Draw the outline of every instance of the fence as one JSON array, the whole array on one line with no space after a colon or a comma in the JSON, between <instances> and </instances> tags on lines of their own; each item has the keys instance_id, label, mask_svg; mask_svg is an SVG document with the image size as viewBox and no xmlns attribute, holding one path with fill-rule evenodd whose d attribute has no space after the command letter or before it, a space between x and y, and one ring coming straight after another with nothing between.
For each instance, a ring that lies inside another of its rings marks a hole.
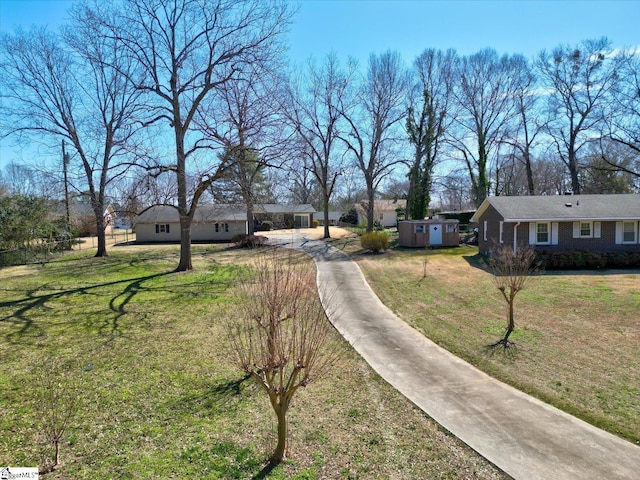
<instances>
[{"instance_id":1,"label":"fence","mask_svg":"<svg viewBox=\"0 0 640 480\"><path fill-rule=\"evenodd\" d=\"M33 243L27 247L18 249L0 251L0 267L41 263L45 263L58 256L74 251L96 249L98 243L97 236L92 236L58 241ZM135 240L135 234L128 230L115 230L114 232L106 235L106 240L107 246Z\"/></svg>"}]
</instances>

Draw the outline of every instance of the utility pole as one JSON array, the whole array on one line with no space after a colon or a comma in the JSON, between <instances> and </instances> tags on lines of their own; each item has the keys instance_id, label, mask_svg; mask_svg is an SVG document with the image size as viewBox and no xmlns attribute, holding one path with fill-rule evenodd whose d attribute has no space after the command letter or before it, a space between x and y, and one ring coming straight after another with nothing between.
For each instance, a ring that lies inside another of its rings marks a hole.
<instances>
[{"instance_id":1,"label":"utility pole","mask_svg":"<svg viewBox=\"0 0 640 480\"><path fill-rule=\"evenodd\" d=\"M70 225L70 215L69 198L68 187L67 166L69 162L69 157L65 150L65 142L63 139L62 144L62 152L63 168L64 180L65 202L65 223L67 231L69 231Z\"/></svg>"}]
</instances>

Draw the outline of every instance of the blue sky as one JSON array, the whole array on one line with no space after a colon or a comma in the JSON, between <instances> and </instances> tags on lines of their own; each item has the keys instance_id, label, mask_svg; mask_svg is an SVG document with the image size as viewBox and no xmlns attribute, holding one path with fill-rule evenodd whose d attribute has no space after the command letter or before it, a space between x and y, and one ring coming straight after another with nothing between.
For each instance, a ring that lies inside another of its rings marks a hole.
<instances>
[{"instance_id":1,"label":"blue sky","mask_svg":"<svg viewBox=\"0 0 640 480\"><path fill-rule=\"evenodd\" d=\"M333 49L341 57L351 55L363 61L373 52L378 53L388 49L398 50L408 63L425 48L455 48L460 54L469 54L485 47L493 47L500 53L522 53L530 57L544 48L549 49L561 43L573 44L588 38L609 37L617 47L640 45L640 0L377 0L302 0L289 36L292 59L302 61L311 55L321 57ZM26 28L33 24L46 24L54 28L65 20L67 8L74 2L70 0L0 0L0 31L11 31L17 24Z\"/></svg>"},{"instance_id":2,"label":"blue sky","mask_svg":"<svg viewBox=\"0 0 640 480\"><path fill-rule=\"evenodd\" d=\"M530 58L543 49L551 49L560 44L575 44L584 39L606 36L612 41L615 47L640 46L640 0L394 0L301 0L289 34L290 58L295 62L301 63L311 56L320 59L332 50L341 58L356 57L364 67L370 53L379 53L389 49L399 51L408 64L426 48L446 49L454 48L461 54L473 53L485 47L495 48L499 53L521 53ZM15 26L46 25L54 29L65 20L67 8L74 2L67 0L0 0L0 32L11 32ZM19 161L15 153L6 148L6 141L0 148L0 169L13 160Z\"/></svg>"}]
</instances>

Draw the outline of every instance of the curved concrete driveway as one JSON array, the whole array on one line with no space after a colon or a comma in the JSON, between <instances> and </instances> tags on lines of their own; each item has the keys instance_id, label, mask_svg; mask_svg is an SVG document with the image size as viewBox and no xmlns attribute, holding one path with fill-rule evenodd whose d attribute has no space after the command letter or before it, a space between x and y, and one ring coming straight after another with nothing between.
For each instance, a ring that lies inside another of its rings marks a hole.
<instances>
[{"instance_id":1,"label":"curved concrete driveway","mask_svg":"<svg viewBox=\"0 0 640 480\"><path fill-rule=\"evenodd\" d=\"M445 428L498 467L516 479L567 480L640 479L640 447L601 430L494 379L436 345L395 316L378 298L369 286L356 263L345 254L323 242L298 235L281 236L273 235L269 242L302 250L312 256L317 266L317 282L330 320L344 337L381 376Z\"/></svg>"}]
</instances>

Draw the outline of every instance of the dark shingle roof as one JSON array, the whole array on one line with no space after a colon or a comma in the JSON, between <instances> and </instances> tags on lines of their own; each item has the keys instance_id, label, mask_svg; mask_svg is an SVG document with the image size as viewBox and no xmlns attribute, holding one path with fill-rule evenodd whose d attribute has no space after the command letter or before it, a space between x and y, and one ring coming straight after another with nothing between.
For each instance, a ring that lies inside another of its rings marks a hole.
<instances>
[{"instance_id":1,"label":"dark shingle roof","mask_svg":"<svg viewBox=\"0 0 640 480\"><path fill-rule=\"evenodd\" d=\"M503 217L507 222L547 220L571 221L584 220L640 220L640 194L587 194L587 195L527 196L509 196L489 197L485 200L471 220L475 223L491 204Z\"/></svg>"}]
</instances>

